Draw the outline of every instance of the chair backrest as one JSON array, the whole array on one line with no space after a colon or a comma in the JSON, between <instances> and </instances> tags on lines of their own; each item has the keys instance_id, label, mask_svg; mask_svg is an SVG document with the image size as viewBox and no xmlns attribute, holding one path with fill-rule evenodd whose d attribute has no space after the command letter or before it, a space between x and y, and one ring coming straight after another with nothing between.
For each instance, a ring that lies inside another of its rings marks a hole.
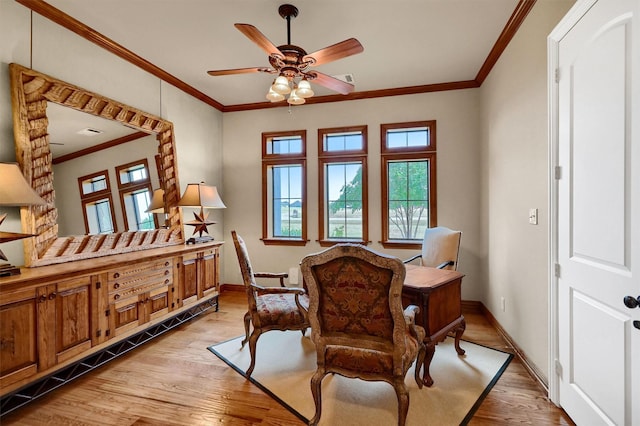
<instances>
[{"instance_id":1,"label":"chair backrest","mask_svg":"<svg viewBox=\"0 0 640 426\"><path fill-rule=\"evenodd\" d=\"M401 295L405 274L405 266L400 259L375 252L361 245L343 243L335 245L319 253L306 256L301 263L302 274L308 287L310 301L309 316L312 332L312 338L317 347L328 345L338 345L373 349L402 354L405 350L405 340L406 326L403 312Z\"/></svg>"},{"instance_id":2,"label":"chair backrest","mask_svg":"<svg viewBox=\"0 0 640 426\"><path fill-rule=\"evenodd\" d=\"M237 234L235 230L232 230L231 232L234 243L244 285L248 297L249 309L251 311L256 311L256 304L254 292L251 285L255 285L255 279L248 252L246 245L241 236Z\"/></svg>"},{"instance_id":3,"label":"chair backrest","mask_svg":"<svg viewBox=\"0 0 640 426\"><path fill-rule=\"evenodd\" d=\"M426 229L423 241L421 262L423 266L436 267L447 261L452 261L455 263L442 269L457 270L458 266L459 249L461 237L461 231L452 230L446 227L438 226L440 227L428 228Z\"/></svg>"}]
</instances>

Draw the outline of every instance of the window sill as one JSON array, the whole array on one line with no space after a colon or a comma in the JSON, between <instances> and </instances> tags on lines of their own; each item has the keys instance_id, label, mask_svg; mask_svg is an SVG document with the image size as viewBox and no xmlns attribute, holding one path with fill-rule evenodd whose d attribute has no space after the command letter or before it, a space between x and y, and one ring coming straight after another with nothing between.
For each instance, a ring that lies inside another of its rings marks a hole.
<instances>
[{"instance_id":1,"label":"window sill","mask_svg":"<svg viewBox=\"0 0 640 426\"><path fill-rule=\"evenodd\" d=\"M384 248L395 249L416 249L420 250L422 247L422 241L408 240L389 240L385 241L380 242Z\"/></svg>"},{"instance_id":2,"label":"window sill","mask_svg":"<svg viewBox=\"0 0 640 426\"><path fill-rule=\"evenodd\" d=\"M293 246L305 246L308 240L304 240L300 238L261 238L264 245L270 245Z\"/></svg>"}]
</instances>

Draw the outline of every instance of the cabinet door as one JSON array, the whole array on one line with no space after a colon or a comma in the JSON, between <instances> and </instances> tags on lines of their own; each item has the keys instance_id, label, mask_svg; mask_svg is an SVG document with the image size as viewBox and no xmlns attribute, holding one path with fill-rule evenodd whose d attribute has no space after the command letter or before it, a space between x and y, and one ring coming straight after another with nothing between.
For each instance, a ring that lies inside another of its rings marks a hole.
<instances>
[{"instance_id":1,"label":"cabinet door","mask_svg":"<svg viewBox=\"0 0 640 426\"><path fill-rule=\"evenodd\" d=\"M35 374L38 370L36 316L36 309L37 299L35 289L29 289L12 292L0 293L0 389Z\"/></svg>"},{"instance_id":2,"label":"cabinet door","mask_svg":"<svg viewBox=\"0 0 640 426\"><path fill-rule=\"evenodd\" d=\"M199 265L199 281L200 285L199 292L199 298L203 297L213 292L217 292L217 285L218 281L217 276L218 271L217 264L217 250L209 250L204 253Z\"/></svg>"},{"instance_id":3,"label":"cabinet door","mask_svg":"<svg viewBox=\"0 0 640 426\"><path fill-rule=\"evenodd\" d=\"M181 289L182 296L181 298L183 304L188 304L196 301L198 294L198 273L197 269L198 259L197 254L193 254L185 255L182 260Z\"/></svg>"},{"instance_id":4,"label":"cabinet door","mask_svg":"<svg viewBox=\"0 0 640 426\"><path fill-rule=\"evenodd\" d=\"M92 347L92 331L91 327L92 309L92 282L90 276L80 278L58 283L56 287L56 293L48 297L55 301L55 355L57 363L62 362Z\"/></svg>"}]
</instances>

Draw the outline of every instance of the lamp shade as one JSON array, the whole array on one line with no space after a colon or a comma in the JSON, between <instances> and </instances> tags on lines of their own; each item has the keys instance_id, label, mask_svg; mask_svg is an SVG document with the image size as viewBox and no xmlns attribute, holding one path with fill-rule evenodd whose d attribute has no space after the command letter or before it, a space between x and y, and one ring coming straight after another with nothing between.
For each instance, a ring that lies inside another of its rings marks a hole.
<instances>
[{"instance_id":1,"label":"lamp shade","mask_svg":"<svg viewBox=\"0 0 640 426\"><path fill-rule=\"evenodd\" d=\"M311 88L309 81L302 79L298 84L296 91L297 96L301 97L302 98L308 98L313 96L314 94L313 90Z\"/></svg>"},{"instance_id":2,"label":"lamp shade","mask_svg":"<svg viewBox=\"0 0 640 426\"><path fill-rule=\"evenodd\" d=\"M155 189L153 193L151 202L149 206L145 212L150 213L165 213L164 194L164 190L160 188L161 189Z\"/></svg>"},{"instance_id":3,"label":"lamp shade","mask_svg":"<svg viewBox=\"0 0 640 426\"><path fill-rule=\"evenodd\" d=\"M272 87L270 87L268 92L266 96L266 98L272 102L276 102L284 100L284 95L281 94L274 91Z\"/></svg>"},{"instance_id":4,"label":"lamp shade","mask_svg":"<svg viewBox=\"0 0 640 426\"><path fill-rule=\"evenodd\" d=\"M210 186L203 183L194 183L188 184L186 189L182 197L178 203L178 206L187 207L198 207L215 209L226 208L226 206L221 199L215 186Z\"/></svg>"},{"instance_id":5,"label":"lamp shade","mask_svg":"<svg viewBox=\"0 0 640 426\"><path fill-rule=\"evenodd\" d=\"M16 163L0 163L0 205L5 206L20 206L43 205L47 202L41 198L31 187L24 177Z\"/></svg>"},{"instance_id":6,"label":"lamp shade","mask_svg":"<svg viewBox=\"0 0 640 426\"><path fill-rule=\"evenodd\" d=\"M298 92L294 89L287 100L288 103L294 105L300 105L305 103L305 99L301 97L298 96L296 92Z\"/></svg>"},{"instance_id":7,"label":"lamp shade","mask_svg":"<svg viewBox=\"0 0 640 426\"><path fill-rule=\"evenodd\" d=\"M285 76L281 75L276 78L276 79L272 86L273 91L282 95L288 94L291 90L290 86L289 85L289 81Z\"/></svg>"}]
</instances>

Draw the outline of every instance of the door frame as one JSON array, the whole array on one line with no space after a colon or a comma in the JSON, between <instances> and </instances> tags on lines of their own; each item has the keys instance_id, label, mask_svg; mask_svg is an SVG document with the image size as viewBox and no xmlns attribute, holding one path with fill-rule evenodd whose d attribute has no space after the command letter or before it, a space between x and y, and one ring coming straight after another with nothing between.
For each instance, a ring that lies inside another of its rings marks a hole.
<instances>
[{"instance_id":1,"label":"door frame","mask_svg":"<svg viewBox=\"0 0 640 426\"><path fill-rule=\"evenodd\" d=\"M556 171L558 163L559 140L558 135L559 123L558 116L559 112L558 79L557 72L559 65L559 43L564 37L598 0L578 0L557 25L547 38L548 92L548 115L549 145L548 149L549 215L549 256L548 265L549 277L548 296L549 306L548 313L549 317L548 344L549 351L548 358L549 372L548 397L555 405L560 406L560 380L557 367L559 356L559 329L558 278L556 273L558 262L558 178Z\"/></svg>"}]
</instances>

